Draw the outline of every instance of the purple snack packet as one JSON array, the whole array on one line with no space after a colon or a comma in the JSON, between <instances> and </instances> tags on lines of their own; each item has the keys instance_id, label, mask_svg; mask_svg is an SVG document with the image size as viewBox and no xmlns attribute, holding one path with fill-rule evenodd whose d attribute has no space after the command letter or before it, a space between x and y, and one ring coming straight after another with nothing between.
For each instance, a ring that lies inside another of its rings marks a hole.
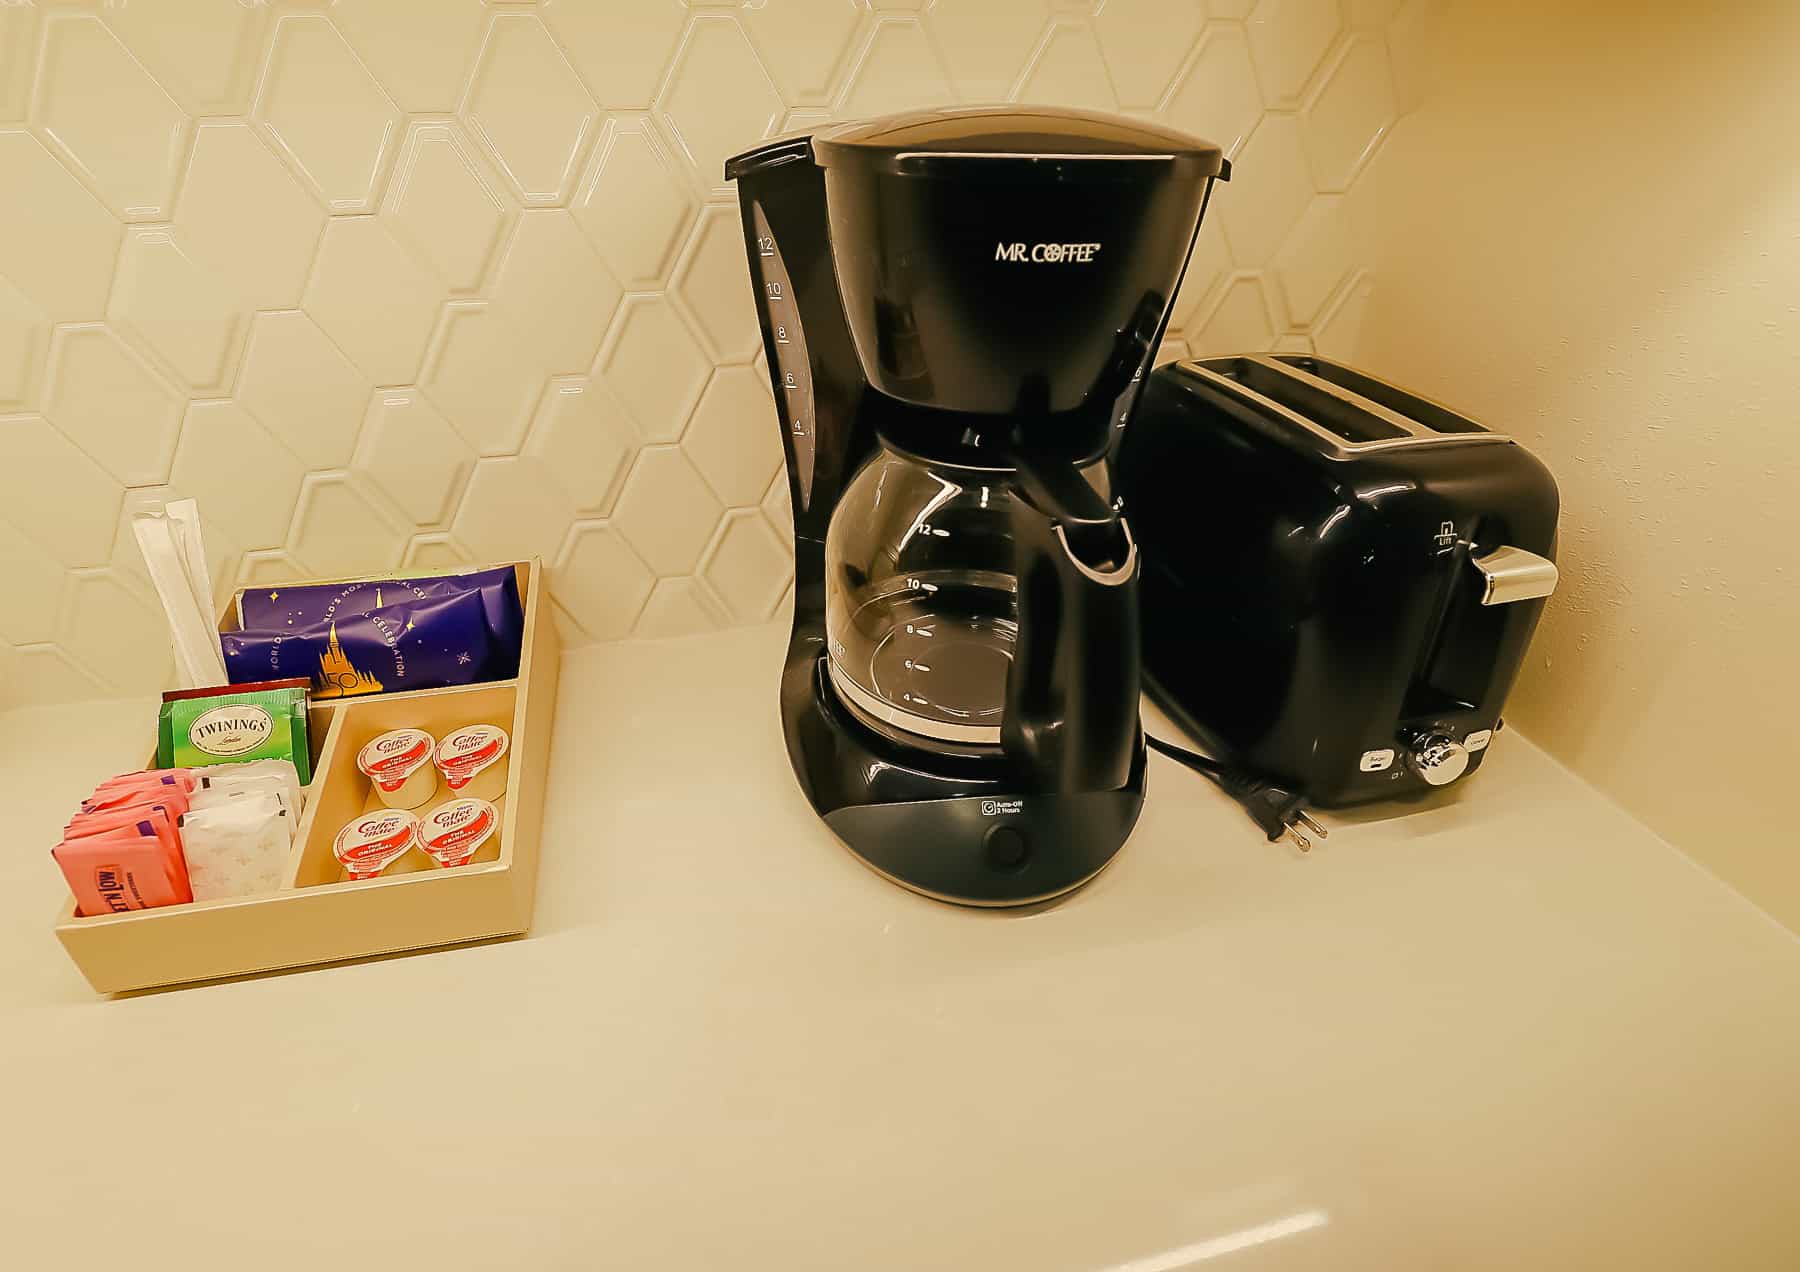
<instances>
[{"instance_id":1,"label":"purple snack packet","mask_svg":"<svg viewBox=\"0 0 1800 1272\"><path fill-rule=\"evenodd\" d=\"M517 675L523 631L523 615L516 574L511 566L461 574L341 583L283 585L242 591L238 599L238 622L245 633L290 633L338 620L345 614L360 615L402 602L434 600L462 594L478 595L489 636L489 671L478 679L506 679Z\"/></svg>"},{"instance_id":2,"label":"purple snack packet","mask_svg":"<svg viewBox=\"0 0 1800 1272\"><path fill-rule=\"evenodd\" d=\"M247 630L220 635L227 671L232 683L303 676L312 679L314 699L450 686L504 678L514 673L502 670L508 658L516 671L517 647L504 652L493 641L480 595L470 590L435 598L415 599L408 593L394 602L359 613L340 607L325 621L273 630Z\"/></svg>"}]
</instances>

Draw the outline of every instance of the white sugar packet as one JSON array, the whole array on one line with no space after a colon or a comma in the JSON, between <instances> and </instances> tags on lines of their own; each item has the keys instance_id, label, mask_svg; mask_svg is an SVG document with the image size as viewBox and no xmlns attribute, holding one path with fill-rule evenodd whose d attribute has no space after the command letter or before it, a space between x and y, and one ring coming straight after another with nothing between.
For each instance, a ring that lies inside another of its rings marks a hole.
<instances>
[{"instance_id":1,"label":"white sugar packet","mask_svg":"<svg viewBox=\"0 0 1800 1272\"><path fill-rule=\"evenodd\" d=\"M180 820L179 834L195 901L254 895L279 890L288 858L291 839L291 821L278 794L264 790L225 800L210 808L191 808Z\"/></svg>"},{"instance_id":2,"label":"white sugar packet","mask_svg":"<svg viewBox=\"0 0 1800 1272\"><path fill-rule=\"evenodd\" d=\"M304 806L304 791L298 780L297 770L292 760L281 758L269 758L259 760L209 765L195 771L202 789L232 790L241 786L253 789L268 789L268 784L274 782L281 788L290 818L296 822Z\"/></svg>"},{"instance_id":3,"label":"white sugar packet","mask_svg":"<svg viewBox=\"0 0 1800 1272\"><path fill-rule=\"evenodd\" d=\"M189 809L202 811L226 806L236 801L268 796L275 798L291 832L297 819L287 793L277 777L263 777L224 786L200 787L189 798Z\"/></svg>"}]
</instances>

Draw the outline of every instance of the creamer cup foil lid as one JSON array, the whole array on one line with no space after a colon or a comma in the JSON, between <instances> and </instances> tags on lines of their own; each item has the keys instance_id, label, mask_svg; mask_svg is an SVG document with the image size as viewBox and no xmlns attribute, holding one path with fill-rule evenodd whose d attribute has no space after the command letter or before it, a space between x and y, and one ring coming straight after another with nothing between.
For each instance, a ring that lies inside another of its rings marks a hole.
<instances>
[{"instance_id":1,"label":"creamer cup foil lid","mask_svg":"<svg viewBox=\"0 0 1800 1272\"><path fill-rule=\"evenodd\" d=\"M447 735L438 743L435 762L449 788L453 791L461 790L479 773L505 756L510 745L506 731L492 725L478 724L461 728Z\"/></svg>"},{"instance_id":2,"label":"creamer cup foil lid","mask_svg":"<svg viewBox=\"0 0 1800 1272\"><path fill-rule=\"evenodd\" d=\"M357 757L358 768L374 784L390 794L398 790L407 777L431 760L434 742L429 734L417 729L399 729L379 735L362 748Z\"/></svg>"},{"instance_id":3,"label":"creamer cup foil lid","mask_svg":"<svg viewBox=\"0 0 1800 1272\"><path fill-rule=\"evenodd\" d=\"M420 820L411 812L399 809L384 809L364 815L343 826L334 842L334 855L354 879L374 877L410 849L417 840Z\"/></svg>"},{"instance_id":4,"label":"creamer cup foil lid","mask_svg":"<svg viewBox=\"0 0 1800 1272\"><path fill-rule=\"evenodd\" d=\"M447 868L467 863L498 827L498 812L490 802L477 799L459 799L442 805L431 811L419 824L419 841L426 852L441 865Z\"/></svg>"}]
</instances>

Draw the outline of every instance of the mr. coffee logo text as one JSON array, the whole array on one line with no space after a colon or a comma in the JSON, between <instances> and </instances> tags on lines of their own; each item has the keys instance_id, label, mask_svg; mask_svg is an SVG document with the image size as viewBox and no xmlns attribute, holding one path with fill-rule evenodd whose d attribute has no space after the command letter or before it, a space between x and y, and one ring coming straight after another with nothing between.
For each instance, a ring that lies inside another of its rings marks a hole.
<instances>
[{"instance_id":1,"label":"mr. coffee logo text","mask_svg":"<svg viewBox=\"0 0 1800 1272\"><path fill-rule=\"evenodd\" d=\"M1090 263L1103 244L1097 243L1039 243L1032 246L1022 242L1004 243L997 243L995 260L1018 263Z\"/></svg>"}]
</instances>

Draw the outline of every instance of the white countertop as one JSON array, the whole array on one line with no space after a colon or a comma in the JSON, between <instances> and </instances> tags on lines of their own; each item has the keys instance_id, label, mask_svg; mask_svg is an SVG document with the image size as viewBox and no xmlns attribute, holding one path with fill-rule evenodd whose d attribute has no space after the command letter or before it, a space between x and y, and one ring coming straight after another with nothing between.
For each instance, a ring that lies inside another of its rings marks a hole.
<instances>
[{"instance_id":1,"label":"white countertop","mask_svg":"<svg viewBox=\"0 0 1800 1272\"><path fill-rule=\"evenodd\" d=\"M529 938L103 1001L93 996L50 933L62 885L46 854L57 827L97 778L137 761L154 709L140 701L0 716L0 1243L8 1267L927 1269L1255 1269L1800 1268L1800 945L1777 926L1513 734L1500 737L1481 776L1411 816L1328 819L1333 836L1309 857L1270 844L1204 781L1154 756L1145 816L1115 865L1063 903L1024 914L956 909L903 892L860 866L810 813L789 773L773 702L785 632L774 628L585 649L565 661L535 924Z\"/></svg>"}]
</instances>

